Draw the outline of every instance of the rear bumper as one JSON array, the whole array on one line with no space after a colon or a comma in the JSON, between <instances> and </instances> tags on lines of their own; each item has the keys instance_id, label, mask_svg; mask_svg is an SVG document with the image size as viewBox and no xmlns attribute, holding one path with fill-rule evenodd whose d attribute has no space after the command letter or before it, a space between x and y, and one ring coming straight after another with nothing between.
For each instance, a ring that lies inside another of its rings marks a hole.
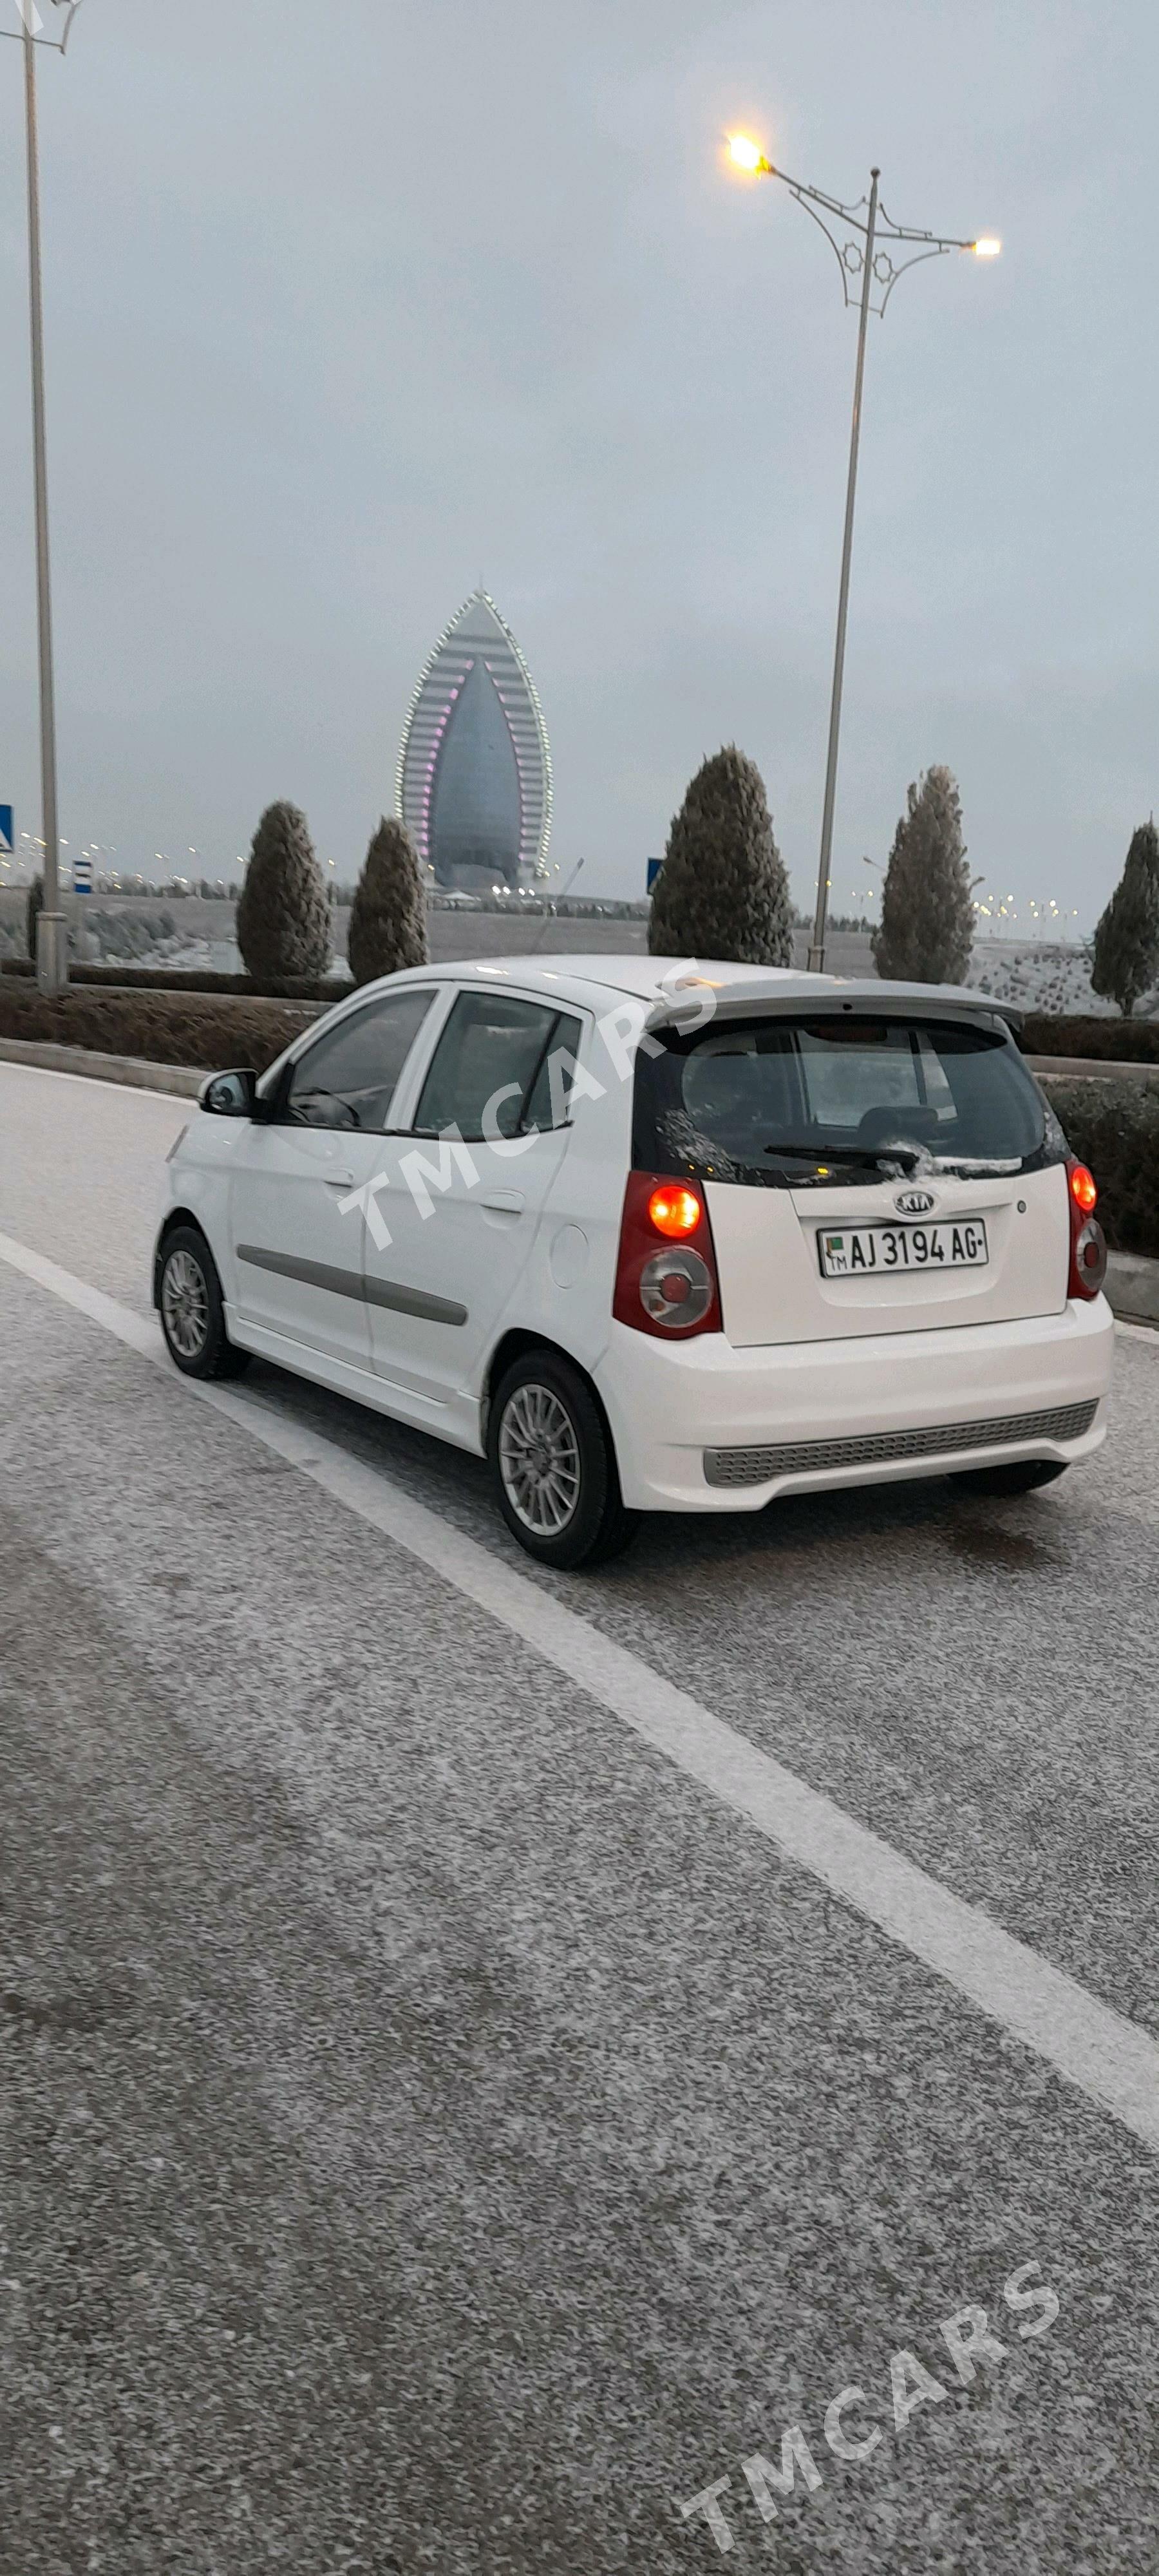
<instances>
[{"instance_id":1,"label":"rear bumper","mask_svg":"<svg viewBox=\"0 0 1159 2576\"><path fill-rule=\"evenodd\" d=\"M1066 1462L1091 1454L1103 1441L1114 1344L1114 1319L1103 1297L1069 1303L1060 1314L1001 1324L740 1350L713 1334L673 1347L616 1323L595 1377L615 1439L624 1499L630 1509L753 1512L778 1495L918 1477L1038 1456ZM759 1482L709 1483L705 1455L924 1433L945 1425L947 1446L900 1458L776 1473ZM1072 1439L1038 1430L1027 1438L984 1438L988 1421L1006 1434L1012 1417L1039 1416L1094 1403L1092 1427ZM961 1426L976 1426L975 1445L961 1446Z\"/></svg>"}]
</instances>

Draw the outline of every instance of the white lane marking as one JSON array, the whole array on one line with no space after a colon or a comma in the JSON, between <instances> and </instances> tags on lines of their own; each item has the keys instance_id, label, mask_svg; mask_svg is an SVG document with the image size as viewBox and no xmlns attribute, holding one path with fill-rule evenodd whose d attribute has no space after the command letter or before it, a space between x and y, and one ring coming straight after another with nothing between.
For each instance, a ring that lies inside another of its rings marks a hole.
<instances>
[{"instance_id":1,"label":"white lane marking","mask_svg":"<svg viewBox=\"0 0 1159 2576\"><path fill-rule=\"evenodd\" d=\"M138 1314L59 1267L55 1263L0 1232L0 1258L98 1324L128 1346L152 1360L165 1355L158 1323Z\"/></svg>"},{"instance_id":2,"label":"white lane marking","mask_svg":"<svg viewBox=\"0 0 1159 2576\"><path fill-rule=\"evenodd\" d=\"M186 1379L179 1383L308 1476L318 1487L448 1582L690 1777L695 1779L844 1900L1153 2148L1159 2149L1159 2043L940 1884L630 1652L423 1507L379 1469L366 1465L314 1430L299 1430L255 1397ZM157 1327L2 1233L0 1258L132 1348L162 1365L178 1388Z\"/></svg>"}]
</instances>

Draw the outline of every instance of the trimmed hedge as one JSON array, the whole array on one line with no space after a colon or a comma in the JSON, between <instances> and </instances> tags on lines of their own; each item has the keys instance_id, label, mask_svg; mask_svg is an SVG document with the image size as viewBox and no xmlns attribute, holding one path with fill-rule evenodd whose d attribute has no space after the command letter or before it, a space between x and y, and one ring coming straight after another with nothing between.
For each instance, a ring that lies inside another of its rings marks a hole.
<instances>
[{"instance_id":1,"label":"trimmed hedge","mask_svg":"<svg viewBox=\"0 0 1159 2576\"><path fill-rule=\"evenodd\" d=\"M1071 1017L1027 1013L1020 1031L1014 1033L1023 1052L1035 1056L1071 1057L1114 1062L1154 1062L1159 1068L1159 1020L1137 1020L1133 1018L1081 1016Z\"/></svg>"},{"instance_id":2,"label":"trimmed hedge","mask_svg":"<svg viewBox=\"0 0 1159 2576\"><path fill-rule=\"evenodd\" d=\"M256 985L247 975L200 970L185 971L144 966L101 966L70 961L69 984L132 990L233 995L247 999L271 998L310 1001L328 1006L349 994L352 986L347 978L271 980ZM35 976L35 967L31 960L18 958L0 960L0 973L26 980Z\"/></svg>"},{"instance_id":3,"label":"trimmed hedge","mask_svg":"<svg viewBox=\"0 0 1159 2576\"><path fill-rule=\"evenodd\" d=\"M1043 1077L1042 1086L1074 1152L1089 1165L1099 1186L1098 1214L1112 1249L1159 1258L1159 1083L1080 1077L1070 1079Z\"/></svg>"},{"instance_id":4,"label":"trimmed hedge","mask_svg":"<svg viewBox=\"0 0 1159 2576\"><path fill-rule=\"evenodd\" d=\"M319 1014L316 1006L265 999L241 1000L157 992L105 993L78 990L50 996L18 984L0 986L0 1038L57 1043L160 1063L215 1070L248 1064L260 1074Z\"/></svg>"}]
</instances>

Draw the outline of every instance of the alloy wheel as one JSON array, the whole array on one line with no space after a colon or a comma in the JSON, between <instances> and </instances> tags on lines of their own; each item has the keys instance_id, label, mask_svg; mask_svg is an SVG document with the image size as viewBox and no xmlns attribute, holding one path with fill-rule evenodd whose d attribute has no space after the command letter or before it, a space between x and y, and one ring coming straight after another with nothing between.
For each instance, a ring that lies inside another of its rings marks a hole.
<instances>
[{"instance_id":1,"label":"alloy wheel","mask_svg":"<svg viewBox=\"0 0 1159 2576\"><path fill-rule=\"evenodd\" d=\"M580 1497L581 1473L577 1436L569 1412L552 1389L542 1384L528 1383L518 1387L504 1410L498 1441L498 1462L505 1493L513 1511L526 1528L540 1538L557 1537L571 1521Z\"/></svg>"},{"instance_id":2,"label":"alloy wheel","mask_svg":"<svg viewBox=\"0 0 1159 2576\"><path fill-rule=\"evenodd\" d=\"M179 1249L172 1254L165 1267L162 1285L162 1311L167 1334L174 1349L183 1360L192 1361L198 1358L205 1347L209 1324L209 1296L204 1274L193 1256L187 1250Z\"/></svg>"}]
</instances>

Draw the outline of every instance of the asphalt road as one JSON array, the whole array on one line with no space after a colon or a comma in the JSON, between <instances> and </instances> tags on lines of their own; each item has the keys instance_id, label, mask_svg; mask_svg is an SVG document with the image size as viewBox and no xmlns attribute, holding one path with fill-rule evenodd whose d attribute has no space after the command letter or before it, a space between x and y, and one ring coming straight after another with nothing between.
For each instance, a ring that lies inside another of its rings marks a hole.
<instances>
[{"instance_id":1,"label":"asphalt road","mask_svg":"<svg viewBox=\"0 0 1159 2576\"><path fill-rule=\"evenodd\" d=\"M263 1368L216 1408L153 1357L147 1264L162 1158L185 1116L181 1102L0 1065L0 1234L62 1275L0 1255L0 2362L0 2563L6 2576L531 2576L773 2569L1093 2576L1155 2565L1156 2159L1143 2131L1019 2036L1001 1990L984 2006L799 1860L634 1723L623 1674L726 1725L943 1891L1079 1988L1115 2043L1158 2036L1155 1735L1159 1337L1121 1336L1115 1428L1099 1459L1040 1497L983 1506L931 1481L720 1522L657 1520L615 1569L557 1583L510 1550L475 1463ZM980 2305L1003 2348L956 2369L941 2322ZM1033 2263L1053 2290L1058 2309L1011 2307L1002 2284ZM814 2466L785 2497L770 2480L797 2425ZM839 2459L824 2438L825 2410L851 2384L864 2392L835 2425L865 2456Z\"/></svg>"}]
</instances>

